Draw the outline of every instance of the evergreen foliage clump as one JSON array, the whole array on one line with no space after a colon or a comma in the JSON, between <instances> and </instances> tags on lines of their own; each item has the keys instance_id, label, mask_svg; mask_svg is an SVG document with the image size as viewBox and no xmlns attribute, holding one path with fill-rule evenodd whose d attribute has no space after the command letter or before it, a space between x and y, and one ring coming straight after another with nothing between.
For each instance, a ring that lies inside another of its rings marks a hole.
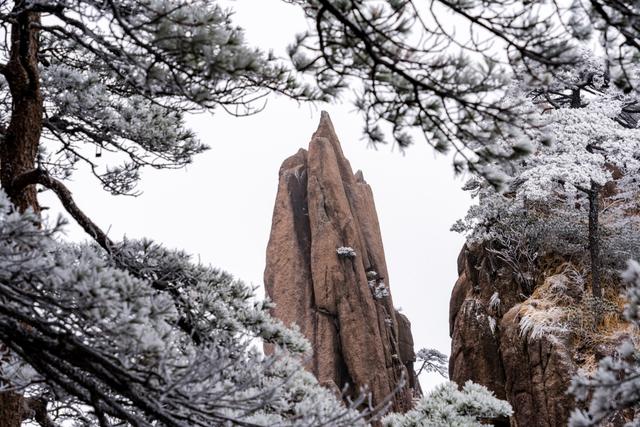
<instances>
[{"instance_id":1,"label":"evergreen foliage clump","mask_svg":"<svg viewBox=\"0 0 640 427\"><path fill-rule=\"evenodd\" d=\"M430 393L418 401L414 409L404 414L391 414L383 419L383 426L388 427L480 427L484 425L483 421L499 418L507 419L513 412L509 403L498 399L485 387L468 381L460 391L456 384L449 382L438 386Z\"/></svg>"},{"instance_id":2,"label":"evergreen foliage clump","mask_svg":"<svg viewBox=\"0 0 640 427\"><path fill-rule=\"evenodd\" d=\"M526 293L530 294L540 273L539 268L544 260L556 256L574 263L590 276L594 295L601 298L600 280L602 274L613 278L626 260L639 254L640 223L636 214L639 197L636 180L640 170L640 131L632 122L636 116L625 112L625 108L636 103L635 98L624 93L608 81L604 60L585 50L581 64L566 69L560 77L550 81L544 89L532 87L522 80L516 80L512 86L511 96L521 98L528 108L537 110L538 121L544 125L526 149L528 156L512 163L503 184L499 186L480 176L473 176L465 186L478 200L478 204L470 208L466 217L455 224L452 229L467 234L470 243L484 243L490 251L512 267ZM500 149L506 152L513 150L511 142L505 142Z\"/></svg>"},{"instance_id":3,"label":"evergreen foliage clump","mask_svg":"<svg viewBox=\"0 0 640 427\"><path fill-rule=\"evenodd\" d=\"M111 254L97 247L64 243L57 239L62 223L51 229L38 227L39 218L30 212L21 214L14 210L4 193L0 194L0 339L4 344L0 375L5 392L14 391L33 399L44 399L56 423L84 420L86 425L110 425L121 423L142 426L227 425L364 425L366 413L347 407L302 368L300 361L310 344L297 332L289 329L268 314L269 303L255 301L252 289L219 270L193 263L185 253L166 249L150 241L126 241L114 247ZM280 348L275 356L265 356L251 344L256 337Z\"/></svg>"}]
</instances>

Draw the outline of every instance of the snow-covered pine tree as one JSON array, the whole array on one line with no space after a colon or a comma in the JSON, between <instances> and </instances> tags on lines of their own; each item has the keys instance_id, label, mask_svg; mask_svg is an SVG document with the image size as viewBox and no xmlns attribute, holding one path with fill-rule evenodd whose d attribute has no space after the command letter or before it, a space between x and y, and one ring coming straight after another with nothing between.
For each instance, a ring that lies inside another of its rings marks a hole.
<instances>
[{"instance_id":1,"label":"snow-covered pine tree","mask_svg":"<svg viewBox=\"0 0 640 427\"><path fill-rule=\"evenodd\" d=\"M439 374L446 379L449 375L448 370L449 357L435 349L429 348L421 348L416 355L416 363L418 367L416 376L419 376L423 372L427 373L434 372Z\"/></svg>"},{"instance_id":2,"label":"snow-covered pine tree","mask_svg":"<svg viewBox=\"0 0 640 427\"><path fill-rule=\"evenodd\" d=\"M20 214L0 191L0 339L2 343L0 377L5 399L19 391L20 407L0 406L3 426L19 427L24 420L32 420L44 427L72 422L76 425L189 426L366 426L371 416L381 415L386 407L370 408L365 394L347 406L331 391L319 385L313 376L302 368L300 360L310 346L300 334L287 328L268 314L269 303L254 301L253 290L221 271L191 262L187 254L166 249L150 241L125 241L111 247L110 253L96 246L67 244L55 238L63 223L51 229L39 227L39 217L31 211ZM476 420L510 416L511 408L482 387L469 383L460 392L453 383L438 388L407 414L389 414L384 423L390 426L478 425ZM273 356L265 356L251 345L255 337L275 345L281 350ZM420 358L437 363L445 356L430 353Z\"/></svg>"},{"instance_id":3,"label":"snow-covered pine tree","mask_svg":"<svg viewBox=\"0 0 640 427\"><path fill-rule=\"evenodd\" d=\"M62 0L21 0L0 3L0 17L5 33L0 49L3 53L0 114L4 123L0 148L0 183L9 197L0 201L1 319L3 387L19 388L24 397L9 390L0 393L0 413L4 422L19 424L25 416L49 426L51 415L89 425L108 425L123 422L135 425L279 425L358 425L363 415L342 406L298 367L296 360L284 355L273 361L253 352L248 341L253 337L267 339L296 354L306 346L295 335L267 317L264 306L251 304L247 288L217 271L189 263L184 254L168 251L148 242L113 243L77 208L63 182L80 162L87 165L103 186L113 194L134 193L140 167L168 168L181 166L205 148L183 124L182 115L195 109L227 108L234 114L251 113L255 101L271 90L298 99L322 99L336 94L329 87L319 92L299 84L271 58L247 46L227 13L213 1L196 0L118 1ZM467 135L493 136L504 128L475 128L474 122L502 113L511 118L510 109L490 104L476 104L471 98L452 95L422 81L419 86L448 104L438 106L423 96L412 105L410 96L401 99L406 104L435 110L424 123L414 116L417 126L436 124L438 141L446 141L458 127L448 125L442 118L453 111L458 119L469 113ZM103 248L75 247L56 242L53 231L40 229L35 184L56 192L67 210ZM493 61L487 62L487 73L457 73L466 60L449 57L433 61L429 70L442 69L448 81L481 98L504 82ZM400 125L417 110L393 109L409 115L388 116ZM395 133L400 142L410 138L401 125ZM388 28L403 32L403 16ZM407 95L404 78L394 88ZM344 41L356 41L358 34L345 34ZM401 3L389 2L394 11Z\"/></svg>"},{"instance_id":4,"label":"snow-covered pine tree","mask_svg":"<svg viewBox=\"0 0 640 427\"><path fill-rule=\"evenodd\" d=\"M547 76L559 73L563 67L581 60L575 48L585 41L589 43L602 41L612 81L621 87L638 92L638 75L633 71L640 51L640 5L631 1L579 0L567 2L476 0L434 0L427 3L415 0L285 0L303 7L309 20L309 31L299 35L290 52L294 65L316 81L318 88L331 95L357 87L355 106L365 120L365 134L372 143L386 142L389 135L400 147L406 147L416 139L423 139L437 151L455 151L454 168L492 175L483 166L501 157L501 151L485 151L485 156L469 155L475 143L491 148L496 139L512 133L533 137L539 127L528 111L516 108L520 103L509 96L505 83L515 71L524 74L531 86L544 86Z\"/></svg>"},{"instance_id":5,"label":"snow-covered pine tree","mask_svg":"<svg viewBox=\"0 0 640 427\"><path fill-rule=\"evenodd\" d=\"M0 19L3 36L0 43L0 137L0 184L19 212L29 209L36 213L40 210L36 195L36 184L55 192L68 212L102 247L115 256L115 246L74 202L63 181L82 163L95 175L103 187L114 194L133 194L141 167L174 168L188 164L193 156L206 148L184 124L183 115L189 111L222 107L236 114L248 114L260 106L253 103L269 92L282 93L297 99L316 98L306 86L299 85L275 59L245 44L242 32L230 21L230 13L213 1L196 0L118 1L65 0L18 0L0 2ZM20 418L24 403L17 393L0 392L0 413L4 420ZM162 289L156 286L156 291L165 292L175 300L182 298L172 286ZM55 291L52 287L49 301L55 303ZM89 393L82 398L89 404Z\"/></svg>"},{"instance_id":6,"label":"snow-covered pine tree","mask_svg":"<svg viewBox=\"0 0 640 427\"><path fill-rule=\"evenodd\" d=\"M61 224L51 230L38 227L39 218L33 212L19 213L13 208L4 193L0 192L0 329L1 350L0 379L6 401L14 392L22 395L19 408L0 406L0 415L3 427L19 427L24 419L32 419L41 426L64 425L69 422L84 426L130 425L135 426L208 426L219 425L262 426L365 425L364 417L371 411L360 412L344 406L340 399L318 384L314 377L303 369L299 361L310 346L300 334L287 328L268 314L269 303L255 301L251 289L224 272L194 263L182 252L168 250L150 241L126 241L114 246L110 254L99 247L61 243L56 237ZM273 357L267 357L255 348L255 337L276 345L282 350ZM360 399L353 406L367 403Z\"/></svg>"},{"instance_id":7,"label":"snow-covered pine tree","mask_svg":"<svg viewBox=\"0 0 640 427\"><path fill-rule=\"evenodd\" d=\"M626 259L637 254L639 247L634 241L640 234L640 224L635 216L628 213L636 208L638 192L635 181L640 168L640 131L629 109L637 104L636 99L621 92L609 83L604 60L584 50L583 58L578 66L567 67L543 88L532 87L520 79L512 88L512 96L528 99L529 107L538 111L538 121L544 125L532 143L512 141L498 148L507 152L515 148L530 155L511 165L510 176L503 176L504 185L498 189L484 180L473 177L465 187L479 197L479 205L471 208L465 220L458 222L453 229L471 232L470 239L497 242L494 250L520 273L525 293L532 291L530 281L536 258L544 253L553 253L579 260L590 266L592 290L594 297L601 297L601 269L613 275ZM589 261L584 258L585 247L589 254Z\"/></svg>"},{"instance_id":8,"label":"snow-covered pine tree","mask_svg":"<svg viewBox=\"0 0 640 427\"><path fill-rule=\"evenodd\" d=\"M486 421L497 419L507 419L513 412L509 403L498 399L485 387L468 381L461 390L455 383L449 382L438 386L430 393L419 400L414 409L404 414L391 414L383 419L383 427L479 427L486 425Z\"/></svg>"},{"instance_id":9,"label":"snow-covered pine tree","mask_svg":"<svg viewBox=\"0 0 640 427\"><path fill-rule=\"evenodd\" d=\"M34 183L56 190L54 179L66 178L79 164L85 164L107 190L115 194L132 193L141 167L176 168L189 163L193 155L207 148L184 125L183 114L189 111L222 107L237 115L251 113L261 106L253 102L271 92L279 92L298 99L314 98L308 87L300 85L274 58L245 44L242 31L231 22L231 13L214 1L161 0L157 1L20 0L0 3L0 20L4 29L0 50L4 63L0 64L0 117L2 121L1 184L13 202L22 210L28 207L38 210Z\"/></svg>"}]
</instances>

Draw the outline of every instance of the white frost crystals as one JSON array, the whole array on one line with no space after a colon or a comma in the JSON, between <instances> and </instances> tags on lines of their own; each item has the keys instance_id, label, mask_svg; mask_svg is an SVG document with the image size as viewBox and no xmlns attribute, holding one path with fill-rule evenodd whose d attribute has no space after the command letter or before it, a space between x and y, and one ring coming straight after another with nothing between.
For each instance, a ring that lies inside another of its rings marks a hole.
<instances>
[{"instance_id":1,"label":"white frost crystals","mask_svg":"<svg viewBox=\"0 0 640 427\"><path fill-rule=\"evenodd\" d=\"M367 283L375 299L381 299L389 296L390 294L388 289L382 278L378 274L376 271L371 270L366 272L366 276L368 280Z\"/></svg>"},{"instance_id":2,"label":"white frost crystals","mask_svg":"<svg viewBox=\"0 0 640 427\"><path fill-rule=\"evenodd\" d=\"M260 109L258 99L273 91L299 99L326 98L319 91L297 80L286 65L269 53L260 51L247 43L243 32L232 20L227 6L216 0L137 0L108 2L89 0L30 0L20 3L11 13L16 15L31 10L37 10L47 17L37 24L43 35L39 41L38 55L46 59L38 70L47 118L43 131L43 146L46 140L47 153L38 163L53 175L67 177L81 167L88 167L105 189L115 194L135 194L141 168L179 168L191 163L193 156L207 149L183 119L186 113L233 105L236 114L243 115ZM4 82L1 88L0 116L4 117L12 111L8 87ZM9 12L7 2L1 2L3 22ZM86 157L94 149L106 156ZM5 43L2 52L9 53L9 46Z\"/></svg>"},{"instance_id":3,"label":"white frost crystals","mask_svg":"<svg viewBox=\"0 0 640 427\"><path fill-rule=\"evenodd\" d=\"M385 284L384 282L380 282L373 290L374 297L377 299L381 299L389 296L390 295L388 289Z\"/></svg>"},{"instance_id":4,"label":"white frost crystals","mask_svg":"<svg viewBox=\"0 0 640 427\"><path fill-rule=\"evenodd\" d=\"M492 295L490 299L489 304L490 309L494 311L494 312L498 312L500 308L501 302L499 294L499 292L495 291Z\"/></svg>"},{"instance_id":5,"label":"white frost crystals","mask_svg":"<svg viewBox=\"0 0 640 427\"><path fill-rule=\"evenodd\" d=\"M338 255L339 256L343 258L355 258L356 256L356 251L352 248L347 246L337 247L336 251Z\"/></svg>"},{"instance_id":6,"label":"white frost crystals","mask_svg":"<svg viewBox=\"0 0 640 427\"><path fill-rule=\"evenodd\" d=\"M493 393L483 386L468 381L460 391L455 383L449 382L438 386L428 395L419 400L413 409L404 414L392 414L382 419L383 427L411 427L415 426L428 427L481 427L486 425L478 419L484 420L509 416L514 412L508 402L496 398Z\"/></svg>"},{"instance_id":7,"label":"white frost crystals","mask_svg":"<svg viewBox=\"0 0 640 427\"><path fill-rule=\"evenodd\" d=\"M568 326L561 322L565 315L565 311L560 307L552 307L545 310L539 310L527 307L527 309L522 316L519 323L521 337L528 337L529 340L537 340L544 336L559 335L566 334L569 330Z\"/></svg>"},{"instance_id":8,"label":"white frost crystals","mask_svg":"<svg viewBox=\"0 0 640 427\"><path fill-rule=\"evenodd\" d=\"M60 413L55 425L69 425L80 413L88 425L99 425L101 418L109 417L113 424L149 426L218 425L298 426L317 425L365 426L362 414L345 406L301 367L297 356L309 349L309 345L300 334L287 328L268 314L270 303L255 301L252 289L215 268L193 263L185 253L166 249L150 241L126 241L114 246L110 254L88 245L71 245L57 240L60 223L53 230L37 225L42 221L32 213L18 214L0 190L0 298L2 309L0 320L0 341L7 347L0 362L0 383L23 386L22 393L31 396L56 396L50 403L51 413ZM266 357L251 344L255 338L261 338L283 350ZM100 394L88 393L96 388Z\"/></svg>"}]
</instances>

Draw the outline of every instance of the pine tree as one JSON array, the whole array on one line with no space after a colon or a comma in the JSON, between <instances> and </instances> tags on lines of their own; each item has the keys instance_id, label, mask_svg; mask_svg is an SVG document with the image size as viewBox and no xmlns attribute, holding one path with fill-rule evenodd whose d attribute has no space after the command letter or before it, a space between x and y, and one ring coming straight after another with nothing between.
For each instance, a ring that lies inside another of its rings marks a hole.
<instances>
[{"instance_id":1,"label":"pine tree","mask_svg":"<svg viewBox=\"0 0 640 427\"><path fill-rule=\"evenodd\" d=\"M309 349L309 343L299 334L268 315L270 304L253 300L253 290L222 271L192 262L185 253L166 249L150 241L125 241L113 247L111 253L94 246L62 243L57 236L63 224L50 229L39 227L39 217L32 212L18 213L4 194L0 192L0 339L4 346L1 353L0 380L5 390L0 411L3 427L21 426L23 419L33 419L44 427L72 422L88 425L183 426L187 425L292 426L332 425L341 426L364 426L372 411L355 411L355 406L367 404L366 396L347 407L302 368L300 360ZM251 341L257 338L275 345L280 351L272 357L263 356ZM8 392L18 392L26 397L10 400Z\"/></svg>"},{"instance_id":2,"label":"pine tree","mask_svg":"<svg viewBox=\"0 0 640 427\"><path fill-rule=\"evenodd\" d=\"M60 184L51 180L66 178L80 162L88 166L104 188L115 194L132 193L141 167L174 168L190 163L192 156L207 148L184 125L183 114L190 111L222 107L238 114L248 114L260 107L253 102L270 92L283 93L298 99L310 99L314 94L294 80L286 69L269 56L245 44L242 32L230 21L230 14L215 2L172 0L151 1L19 0L12 4L3 1L0 7L0 21L10 28L10 38L0 44L7 61L0 69L6 83L1 86L0 114L8 124L2 129L3 143L0 152L2 186L19 209L39 210L34 183L55 190Z\"/></svg>"},{"instance_id":3,"label":"pine tree","mask_svg":"<svg viewBox=\"0 0 640 427\"><path fill-rule=\"evenodd\" d=\"M392 140L403 148L422 138L437 151L455 151L454 166L458 172L467 169L490 178L493 170L484 167L497 159L510 160L509 154L493 149L495 140L512 135L532 139L539 130L533 111L521 108L521 101L510 97L507 89L510 76L520 74L531 86L544 87L549 78L561 74L563 69L581 62L580 47L583 42L600 44L608 62L611 82L627 91L638 91L638 79L634 69L640 50L640 6L634 1L577 0L565 3L521 0L505 2L497 0L434 0L427 3L413 0L364 1L360 0L285 0L303 8L309 20L309 31L298 36L290 51L293 63L315 81L319 89L332 96L356 88L355 106L365 121L365 135L373 144ZM475 151L479 146L487 148L481 152Z\"/></svg>"},{"instance_id":4,"label":"pine tree","mask_svg":"<svg viewBox=\"0 0 640 427\"><path fill-rule=\"evenodd\" d=\"M509 256L501 249L504 258L511 258L511 264L520 268L533 263L533 255L556 251L557 254L580 258L584 248L588 249L592 293L597 299L602 296L601 282L603 258L607 260L606 270L611 273L636 250L627 240L638 233L638 226L627 212L634 209L636 194L634 178L640 170L637 154L640 150L640 132L633 121L635 116L628 111L637 101L609 84L605 61L584 50L582 62L577 66L568 67L544 88L531 87L520 79L512 89L512 96L525 98L538 112L538 121L544 125L533 144L528 142L503 144L501 149L507 152L516 147L522 152L531 154L512 164L511 177L505 177L502 193L486 183L473 179L468 188L480 196L480 204L469 211L466 222L457 223L456 230L473 230L472 239L503 241L502 248L510 247L513 252ZM602 230L601 212L607 213L606 229ZM622 253L620 245L627 245ZM512 250L521 250L519 255Z\"/></svg>"},{"instance_id":5,"label":"pine tree","mask_svg":"<svg viewBox=\"0 0 640 427\"><path fill-rule=\"evenodd\" d=\"M222 107L236 114L248 114L259 108L252 102L271 92L282 93L296 99L317 98L308 88L297 83L275 59L245 44L242 32L230 21L230 14L213 1L160 0L156 1L19 0L12 2L0 2L0 18L6 35L0 45L5 62L0 64L0 73L4 78L0 87L0 117L4 123L0 127L0 184L17 210L39 212L36 185L55 192L70 215L106 250L112 253L115 246L75 203L64 182L80 164L87 166L104 188L114 194L133 194L141 167L176 168L190 163L192 156L207 149L184 124L183 115L190 111ZM19 423L25 401L16 393L0 392L0 409L3 419Z\"/></svg>"},{"instance_id":6,"label":"pine tree","mask_svg":"<svg viewBox=\"0 0 640 427\"><path fill-rule=\"evenodd\" d=\"M405 414L391 414L383 419L383 426L388 427L479 427L486 425L483 421L498 419L507 419L513 412L509 403L498 399L485 387L468 381L460 391L456 384L450 382L437 386L429 395L425 396L416 404L415 408Z\"/></svg>"}]
</instances>

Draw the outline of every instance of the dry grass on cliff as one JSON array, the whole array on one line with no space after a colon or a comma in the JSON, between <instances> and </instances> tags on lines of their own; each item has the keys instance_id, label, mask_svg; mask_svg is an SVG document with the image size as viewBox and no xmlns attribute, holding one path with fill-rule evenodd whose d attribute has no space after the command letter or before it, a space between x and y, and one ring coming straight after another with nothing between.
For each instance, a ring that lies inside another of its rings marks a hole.
<instances>
[{"instance_id":1,"label":"dry grass on cliff","mask_svg":"<svg viewBox=\"0 0 640 427\"><path fill-rule=\"evenodd\" d=\"M546 336L564 337L570 332L569 315L570 306L576 303L572 295L573 289L582 285L580 276L573 267L565 262L562 269L554 268L553 273L548 276L541 285L537 287L529 298L521 304L519 314L521 335L533 340Z\"/></svg>"},{"instance_id":2,"label":"dry grass on cliff","mask_svg":"<svg viewBox=\"0 0 640 427\"><path fill-rule=\"evenodd\" d=\"M623 318L622 313L626 300L619 294L619 283L605 283L605 294L602 300L592 298L585 277L574 265L566 262L548 269L544 281L520 307L520 334L531 340L539 339L543 336L567 339L580 354L581 365L595 365L595 352L608 353L616 347L622 336L629 335L640 338L638 331Z\"/></svg>"}]
</instances>

